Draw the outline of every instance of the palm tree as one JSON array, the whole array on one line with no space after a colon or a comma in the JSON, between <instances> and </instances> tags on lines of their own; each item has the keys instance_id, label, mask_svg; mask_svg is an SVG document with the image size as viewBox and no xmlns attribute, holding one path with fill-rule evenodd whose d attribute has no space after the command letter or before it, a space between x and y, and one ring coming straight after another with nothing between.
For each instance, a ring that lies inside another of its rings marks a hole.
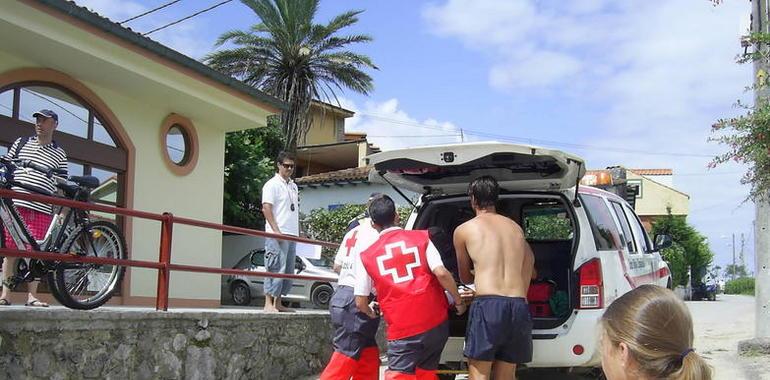
<instances>
[{"instance_id":1,"label":"palm tree","mask_svg":"<svg viewBox=\"0 0 770 380\"><path fill-rule=\"evenodd\" d=\"M369 42L373 39L369 35L356 34L339 36L339 31L356 23L361 11L350 11L340 14L324 25L313 23L317 12L319 0L240 0L254 11L261 21L247 30L232 30L221 35L216 44L217 49L229 42L233 47L216 51L205 57L205 62L217 70L230 75L285 101L290 108L282 114L282 126L286 135L286 148L293 151L309 128L308 112L312 99L338 103L337 92L345 88L367 95L373 90L372 78L363 70L367 68L377 69L369 57L345 49L351 44Z\"/></svg>"}]
</instances>

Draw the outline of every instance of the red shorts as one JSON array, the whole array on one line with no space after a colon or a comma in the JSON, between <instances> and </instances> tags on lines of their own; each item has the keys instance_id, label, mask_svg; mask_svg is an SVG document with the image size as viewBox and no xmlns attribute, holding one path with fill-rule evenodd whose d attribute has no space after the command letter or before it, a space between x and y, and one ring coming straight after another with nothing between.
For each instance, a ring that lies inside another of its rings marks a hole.
<instances>
[{"instance_id":1,"label":"red shorts","mask_svg":"<svg viewBox=\"0 0 770 380\"><path fill-rule=\"evenodd\" d=\"M41 212L24 207L17 207L20 216L25 223L34 239L39 240L43 239L47 232L53 218L53 216L46 213ZM17 248L16 245L10 235L7 228L4 228L4 240L6 248Z\"/></svg>"}]
</instances>

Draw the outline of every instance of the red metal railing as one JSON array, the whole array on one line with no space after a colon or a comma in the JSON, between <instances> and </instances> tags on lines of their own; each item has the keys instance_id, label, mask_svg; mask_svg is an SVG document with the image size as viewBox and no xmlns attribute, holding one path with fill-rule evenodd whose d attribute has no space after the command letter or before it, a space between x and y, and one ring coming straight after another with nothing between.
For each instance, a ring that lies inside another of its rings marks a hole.
<instances>
[{"instance_id":1,"label":"red metal railing","mask_svg":"<svg viewBox=\"0 0 770 380\"><path fill-rule=\"evenodd\" d=\"M287 235L277 234L256 230L219 224L181 217L177 217L170 213L158 214L124 208L81 202L62 198L31 194L26 194L0 188L0 197L46 203L61 206L85 210L96 211L125 216L159 221L161 225L161 230L158 262L134 260L64 255L56 253L0 248L0 256L32 258L53 261L87 263L158 269L158 277L156 301L156 310L168 311L169 279L171 270L179 271L228 275L241 275L253 277L269 277L299 279L320 280L334 282L338 279L329 277L273 273L177 264L171 263L172 234L174 224L179 224L240 234L300 242L327 247L336 248L338 244Z\"/></svg>"}]
</instances>

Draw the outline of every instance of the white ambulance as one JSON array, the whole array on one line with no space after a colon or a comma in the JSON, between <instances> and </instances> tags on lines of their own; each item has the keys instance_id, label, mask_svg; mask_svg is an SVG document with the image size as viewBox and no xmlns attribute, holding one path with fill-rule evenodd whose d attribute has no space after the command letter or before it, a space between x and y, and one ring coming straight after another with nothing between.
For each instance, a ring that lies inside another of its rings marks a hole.
<instances>
[{"instance_id":1,"label":"white ambulance","mask_svg":"<svg viewBox=\"0 0 770 380\"><path fill-rule=\"evenodd\" d=\"M559 367L566 371L591 370L599 366L597 322L607 306L623 294L640 285L651 283L666 287L671 284L668 266L661 258L659 250L671 244L669 236L657 235L654 243L650 240L636 214L626 201L612 193L578 184L585 173L584 161L579 157L559 151L531 146L487 142L413 148L383 152L369 157L371 181L391 184L396 188L422 194L407 223L408 229L442 229L450 238L456 227L474 216L467 194L467 186L473 179L485 175L493 176L500 184L501 190L498 212L511 218L522 226L535 256L535 265L540 282L548 283L551 288L548 299L530 303L534 318L533 343L534 348L533 361L525 366L530 368ZM442 355L442 368L456 370L464 368L463 349L466 317L450 317L450 338ZM453 252L446 252L445 264L450 265Z\"/></svg>"}]
</instances>

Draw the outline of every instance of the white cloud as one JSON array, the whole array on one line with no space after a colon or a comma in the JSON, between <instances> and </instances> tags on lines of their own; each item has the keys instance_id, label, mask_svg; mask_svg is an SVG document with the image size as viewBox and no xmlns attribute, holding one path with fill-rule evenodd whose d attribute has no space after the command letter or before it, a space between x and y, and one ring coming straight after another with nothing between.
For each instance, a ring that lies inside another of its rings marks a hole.
<instances>
[{"instance_id":1,"label":"white cloud","mask_svg":"<svg viewBox=\"0 0 770 380\"><path fill-rule=\"evenodd\" d=\"M199 59L212 50L212 42L201 38L200 28L203 27L194 18L147 36L169 47L193 58ZM77 4L87 8L115 22L120 22L145 12L151 9L138 2L121 0L76 0ZM139 33L147 32L187 15L172 6L157 12L127 23L123 25Z\"/></svg>"},{"instance_id":2,"label":"white cloud","mask_svg":"<svg viewBox=\"0 0 770 380\"><path fill-rule=\"evenodd\" d=\"M537 87L557 85L573 80L574 76L580 72L582 63L578 60L568 55L555 52L543 51L545 52L534 52L519 59L494 65L491 69L489 75L489 81L492 86L499 89L507 89L518 86L527 87Z\"/></svg>"},{"instance_id":3,"label":"white cloud","mask_svg":"<svg viewBox=\"0 0 770 380\"><path fill-rule=\"evenodd\" d=\"M536 27L536 8L527 1L494 0L488 1L458 0L451 0L444 5L430 5L424 9L423 15L433 26L435 31L440 35L458 37L470 45L496 45L513 43L521 41L526 35L528 31Z\"/></svg>"},{"instance_id":4,"label":"white cloud","mask_svg":"<svg viewBox=\"0 0 770 380\"><path fill-rule=\"evenodd\" d=\"M751 66L738 66L733 60L740 49L739 36L746 31L750 2L724 2L715 8L709 1L624 2L597 0L560 2L447 0L426 7L422 14L430 31L439 36L459 39L468 49L490 55L489 82L491 87L504 92L535 94L553 101L568 101L594 109L598 115L591 125L579 125L570 127L581 131L584 139L575 142L610 148L678 154L674 155L654 155L577 149L592 168L618 164L630 167L662 167L675 169L675 187L691 195L691 221L710 239L721 263L728 249L714 242L719 235L751 230L754 209L750 203L741 205L749 189L739 183L743 166L729 165L707 172L709 157L727 149L707 142L711 125L717 118L731 116L738 111L731 107L737 98L751 98L741 90L751 81ZM558 135L548 139L563 141Z\"/></svg>"},{"instance_id":5,"label":"white cloud","mask_svg":"<svg viewBox=\"0 0 770 380\"><path fill-rule=\"evenodd\" d=\"M354 111L356 116L346 120L346 132L363 132L368 134L368 141L378 146L383 150L388 150L428 145L453 143L461 141L460 130L452 122L442 121L431 118L420 120L411 116L404 110L399 107L399 101L394 98L381 102L367 101L362 107L358 107L354 102L348 99L340 98L341 107Z\"/></svg>"}]
</instances>

